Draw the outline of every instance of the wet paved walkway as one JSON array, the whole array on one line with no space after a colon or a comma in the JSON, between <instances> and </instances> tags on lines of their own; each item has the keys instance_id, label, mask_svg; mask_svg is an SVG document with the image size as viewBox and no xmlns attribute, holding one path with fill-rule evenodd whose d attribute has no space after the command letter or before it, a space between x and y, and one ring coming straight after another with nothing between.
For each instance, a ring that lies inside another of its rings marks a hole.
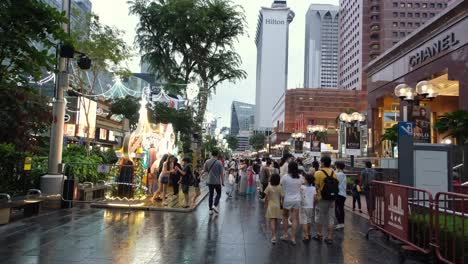
<instances>
[{"instance_id":1,"label":"wet paved walkway","mask_svg":"<svg viewBox=\"0 0 468 264\"><path fill-rule=\"evenodd\" d=\"M347 211L345 230L339 231L334 245L319 244L312 240L309 244L298 243L296 247L285 243L271 245L265 222L263 204L253 197L236 197L226 202L225 195L222 199L220 216L208 216L207 199L192 213L110 210L91 208L64 210L17 222L0 227L0 263L98 263L162 263L166 264L179 263L250 263L254 264L269 263L380 263L398 263L398 251L395 245L376 232L368 242L364 236L367 229L367 223L365 219Z\"/></svg>"}]
</instances>

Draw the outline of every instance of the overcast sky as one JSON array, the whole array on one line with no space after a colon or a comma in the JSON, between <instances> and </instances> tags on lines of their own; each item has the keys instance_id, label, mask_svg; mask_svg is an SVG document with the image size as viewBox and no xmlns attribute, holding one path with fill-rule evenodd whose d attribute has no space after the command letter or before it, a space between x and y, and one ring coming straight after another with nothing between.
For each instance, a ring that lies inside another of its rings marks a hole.
<instances>
[{"instance_id":1,"label":"overcast sky","mask_svg":"<svg viewBox=\"0 0 468 264\"><path fill-rule=\"evenodd\" d=\"M230 107L233 100L249 103L255 103L256 46L254 42L258 16L259 11L261 6L271 6L272 0L234 0L234 2L244 7L247 21L247 34L241 37L236 47L236 51L240 54L243 61L243 68L248 74L247 78L235 84L229 83L224 83L218 86L217 93L213 96L208 105L208 110L213 113L215 117L220 117L218 127L225 126L230 127ZM331 4L338 5L339 0L287 0L288 4L295 13L295 18L290 26L289 49L289 65L288 88L294 88L302 86L303 78L305 23L305 15L310 4ZM135 34L135 29L138 22L138 17L128 15L128 7L127 0L91 0L93 4L93 12L99 15L103 23L114 26L125 31L125 39L129 44L133 45ZM128 63L128 66L132 72L140 72L139 57L135 56L133 60Z\"/></svg>"}]
</instances>

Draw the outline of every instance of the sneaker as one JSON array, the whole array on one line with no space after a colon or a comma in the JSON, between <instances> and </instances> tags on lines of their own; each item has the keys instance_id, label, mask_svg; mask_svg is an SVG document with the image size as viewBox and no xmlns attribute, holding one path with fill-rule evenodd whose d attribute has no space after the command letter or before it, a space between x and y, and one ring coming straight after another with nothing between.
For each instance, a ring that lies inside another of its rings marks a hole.
<instances>
[{"instance_id":1,"label":"sneaker","mask_svg":"<svg viewBox=\"0 0 468 264\"><path fill-rule=\"evenodd\" d=\"M219 212L218 208L215 206L212 208L213 211L218 214Z\"/></svg>"},{"instance_id":2,"label":"sneaker","mask_svg":"<svg viewBox=\"0 0 468 264\"><path fill-rule=\"evenodd\" d=\"M211 208L209 211L209 215L213 215L213 210Z\"/></svg>"},{"instance_id":3,"label":"sneaker","mask_svg":"<svg viewBox=\"0 0 468 264\"><path fill-rule=\"evenodd\" d=\"M344 228L344 224L338 224L337 226L336 224L335 230L343 229Z\"/></svg>"}]
</instances>

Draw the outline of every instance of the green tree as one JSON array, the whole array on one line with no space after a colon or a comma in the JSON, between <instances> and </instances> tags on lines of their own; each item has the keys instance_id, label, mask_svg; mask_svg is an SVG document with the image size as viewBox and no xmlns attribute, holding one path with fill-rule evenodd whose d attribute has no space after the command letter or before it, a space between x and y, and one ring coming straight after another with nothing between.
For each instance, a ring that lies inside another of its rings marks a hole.
<instances>
[{"instance_id":1,"label":"green tree","mask_svg":"<svg viewBox=\"0 0 468 264\"><path fill-rule=\"evenodd\" d=\"M234 51L234 44L238 36L244 33L244 25L245 19L240 7L232 4L231 0L161 0L157 1L141 0L134 0L130 9L131 13L139 16L139 21L136 40L140 47L140 51L143 55L143 60L149 64L152 71L159 74L162 78L170 83L177 83L186 84L194 80L202 84L198 95L195 113L195 133L202 135L202 126L208 100L219 84L224 81L233 81L245 77L246 73L240 69L241 61L239 55ZM185 85L178 86L179 94L186 95Z\"/></svg>"},{"instance_id":2,"label":"green tree","mask_svg":"<svg viewBox=\"0 0 468 264\"><path fill-rule=\"evenodd\" d=\"M462 145L468 144L468 110L458 110L451 113L446 113L438 118L435 124L435 129L440 133L444 133L448 132L448 135L445 137L451 136L457 140L457 144Z\"/></svg>"},{"instance_id":3,"label":"green tree","mask_svg":"<svg viewBox=\"0 0 468 264\"><path fill-rule=\"evenodd\" d=\"M128 119L129 121L130 126L131 130L135 129L139 119L139 112L140 106L139 99L135 97L128 95L126 97L122 98L117 98L112 100L112 106L111 104L110 110L111 114L121 115Z\"/></svg>"},{"instance_id":4,"label":"green tree","mask_svg":"<svg viewBox=\"0 0 468 264\"><path fill-rule=\"evenodd\" d=\"M96 93L96 89L99 84L99 79L110 72L120 75L125 76L129 74L127 69L121 66L121 63L130 58L130 49L122 38L123 31L117 29L103 24L99 21L99 17L95 15L91 15L86 18L89 23L82 23L82 28L78 28L73 32L72 37L74 43L75 49L86 54L92 61L90 70L83 70L78 67L75 61L73 66L71 86L80 93L87 95L92 95ZM86 143L89 147L89 137L92 132L90 121L91 100L80 100L86 120L86 128L88 131L86 139Z\"/></svg>"},{"instance_id":5,"label":"green tree","mask_svg":"<svg viewBox=\"0 0 468 264\"><path fill-rule=\"evenodd\" d=\"M210 154L212 150L217 149L217 142L216 138L210 135L206 135L204 138L202 146L202 148L204 152L204 156L205 158L209 157Z\"/></svg>"},{"instance_id":6,"label":"green tree","mask_svg":"<svg viewBox=\"0 0 468 264\"><path fill-rule=\"evenodd\" d=\"M4 0L0 2L0 82L5 82L15 84L19 82L26 84L30 74L35 80L39 80L44 70L53 71L57 60L54 52L50 52L52 48L56 47L57 43L67 41L67 36L61 27L61 23L67 21L64 15L51 6L40 0Z\"/></svg>"},{"instance_id":7,"label":"green tree","mask_svg":"<svg viewBox=\"0 0 468 264\"><path fill-rule=\"evenodd\" d=\"M20 87L19 90L16 86L3 83L0 83L0 101L2 102L0 106L0 142L5 143L13 143L17 151L23 152L28 151L34 153L41 142L41 139L50 126L51 122L51 108L48 104L50 100L40 95L39 95L35 89L28 87Z\"/></svg>"},{"instance_id":8,"label":"green tree","mask_svg":"<svg viewBox=\"0 0 468 264\"><path fill-rule=\"evenodd\" d=\"M235 137L231 135L228 135L226 138L228 145L231 150L236 150L238 147L238 139Z\"/></svg>"},{"instance_id":9,"label":"green tree","mask_svg":"<svg viewBox=\"0 0 468 264\"><path fill-rule=\"evenodd\" d=\"M249 138L249 144L257 151L263 149L265 145L266 136L263 134L259 133L254 135Z\"/></svg>"},{"instance_id":10,"label":"green tree","mask_svg":"<svg viewBox=\"0 0 468 264\"><path fill-rule=\"evenodd\" d=\"M169 107L162 103L155 103L154 106L151 106L151 115L150 120L154 123L172 123L175 131L180 132L181 136L181 140L183 144L183 149L184 153L190 152L191 140L194 125L191 116L191 112L186 109L179 109L179 110Z\"/></svg>"}]
</instances>

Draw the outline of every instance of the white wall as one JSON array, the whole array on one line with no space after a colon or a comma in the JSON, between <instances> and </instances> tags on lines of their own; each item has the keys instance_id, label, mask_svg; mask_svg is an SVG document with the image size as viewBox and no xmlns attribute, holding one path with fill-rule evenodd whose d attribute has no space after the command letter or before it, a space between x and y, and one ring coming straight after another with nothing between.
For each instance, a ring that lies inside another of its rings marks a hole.
<instances>
[{"instance_id":1,"label":"white wall","mask_svg":"<svg viewBox=\"0 0 468 264\"><path fill-rule=\"evenodd\" d=\"M287 20L290 9L278 9L262 8L263 19L261 32L259 37L261 40L258 44L258 52L262 53L257 58L257 63L261 64L258 73L257 79L256 106L255 130L261 130L272 127L272 112L274 105L285 91L287 87L287 60L288 52L287 48L288 34L288 24ZM272 19L275 21L279 21L283 24L267 24L267 21Z\"/></svg>"}]
</instances>

